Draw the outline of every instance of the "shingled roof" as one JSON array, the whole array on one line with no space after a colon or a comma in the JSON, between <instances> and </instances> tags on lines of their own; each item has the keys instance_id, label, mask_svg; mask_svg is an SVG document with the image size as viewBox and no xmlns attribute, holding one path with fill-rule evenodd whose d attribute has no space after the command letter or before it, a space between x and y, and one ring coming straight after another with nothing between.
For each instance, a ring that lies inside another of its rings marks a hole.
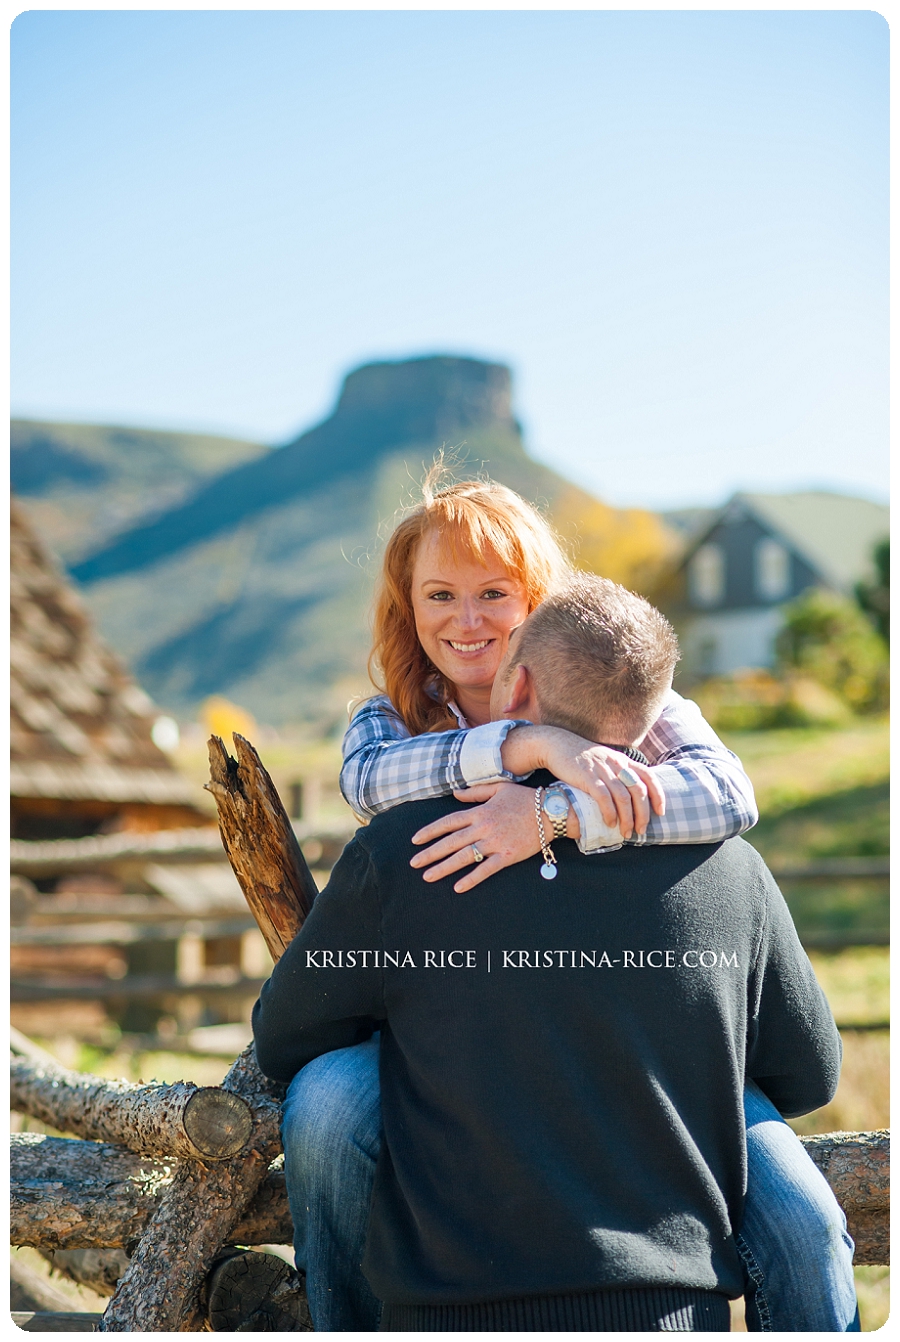
<instances>
[{"instance_id":1,"label":"shingled roof","mask_svg":"<svg viewBox=\"0 0 900 1342\"><path fill-rule=\"evenodd\" d=\"M13 797L188 805L195 804L194 786L180 775L150 738L155 706L97 634L77 594L32 529L22 509L13 502L11 522L11 790Z\"/></svg>"},{"instance_id":2,"label":"shingled roof","mask_svg":"<svg viewBox=\"0 0 900 1342\"><path fill-rule=\"evenodd\" d=\"M866 499L841 495L824 490L782 494L744 493L738 496L747 502L770 527L795 546L835 589L852 593L855 583L873 577L873 555L876 544L889 535L889 506Z\"/></svg>"}]
</instances>

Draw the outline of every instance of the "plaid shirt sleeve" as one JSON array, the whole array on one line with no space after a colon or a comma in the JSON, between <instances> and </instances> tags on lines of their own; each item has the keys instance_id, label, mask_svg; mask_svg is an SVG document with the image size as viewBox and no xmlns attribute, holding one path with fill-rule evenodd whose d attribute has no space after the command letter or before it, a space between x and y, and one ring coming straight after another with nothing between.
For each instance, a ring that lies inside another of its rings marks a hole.
<instances>
[{"instance_id":1,"label":"plaid shirt sleeve","mask_svg":"<svg viewBox=\"0 0 900 1342\"><path fill-rule=\"evenodd\" d=\"M666 798L666 813L662 818L652 813L645 838L636 842L667 843L694 843L717 842L742 833L757 823L758 813L752 784L736 755L725 747L705 720L697 704L671 691L660 716L639 746L654 767Z\"/></svg>"},{"instance_id":2,"label":"plaid shirt sleeve","mask_svg":"<svg viewBox=\"0 0 900 1342\"><path fill-rule=\"evenodd\" d=\"M519 723L509 719L471 728L412 736L388 698L382 695L367 701L353 717L343 742L343 764L339 783L345 799L357 815L369 818L399 803L444 795L479 784L503 781L519 781L502 766L501 747L508 731Z\"/></svg>"},{"instance_id":3,"label":"plaid shirt sleeve","mask_svg":"<svg viewBox=\"0 0 900 1342\"><path fill-rule=\"evenodd\" d=\"M412 736L385 695L369 700L354 716L344 740L341 790L350 807L363 818L372 816L401 802L448 794L457 789L495 781L524 781L503 769L500 749L507 733L519 721L505 720L473 728ZM694 703L673 692L640 748L657 770L666 798L666 815L651 814L646 835L628 843L686 843L715 842L745 831L759 819L752 786L737 757L720 742ZM622 844L618 830L606 825L596 801L576 788L565 787L580 823L579 849L586 853L609 852Z\"/></svg>"},{"instance_id":4,"label":"plaid shirt sleeve","mask_svg":"<svg viewBox=\"0 0 900 1342\"><path fill-rule=\"evenodd\" d=\"M652 811L645 835L627 840L630 845L717 842L746 831L759 820L753 788L737 756L723 745L695 703L671 691L661 714L640 745L665 793L666 810L662 818ZM622 846L621 835L606 824L595 801L577 788L565 787L580 823L579 849L586 853L602 853Z\"/></svg>"}]
</instances>

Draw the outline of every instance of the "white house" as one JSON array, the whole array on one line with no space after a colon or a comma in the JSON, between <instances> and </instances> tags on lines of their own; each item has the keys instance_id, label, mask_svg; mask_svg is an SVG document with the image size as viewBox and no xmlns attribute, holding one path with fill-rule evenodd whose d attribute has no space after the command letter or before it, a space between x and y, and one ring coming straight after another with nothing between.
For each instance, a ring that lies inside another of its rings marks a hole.
<instances>
[{"instance_id":1,"label":"white house","mask_svg":"<svg viewBox=\"0 0 900 1342\"><path fill-rule=\"evenodd\" d=\"M856 582L873 577L873 549L888 533L889 507L871 501L822 491L782 494L737 493L693 538L679 567L686 591L680 628L684 671L690 676L719 675L743 668L772 667L783 605L814 585L852 595Z\"/></svg>"}]
</instances>

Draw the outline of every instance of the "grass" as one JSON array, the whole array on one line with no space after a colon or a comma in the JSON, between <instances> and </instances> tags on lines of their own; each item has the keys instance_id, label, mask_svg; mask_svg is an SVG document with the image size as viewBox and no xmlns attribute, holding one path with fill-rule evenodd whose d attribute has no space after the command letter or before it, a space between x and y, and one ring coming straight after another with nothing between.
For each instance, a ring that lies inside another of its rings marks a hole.
<instances>
[{"instance_id":1,"label":"grass","mask_svg":"<svg viewBox=\"0 0 900 1342\"><path fill-rule=\"evenodd\" d=\"M889 736L887 719L862 720L844 729L803 728L727 734L725 743L740 756L754 784L760 811L760 823L745 836L770 865L795 864L836 857L888 855L889 849ZM802 937L886 935L889 926L888 879L828 881L785 881L782 888Z\"/></svg>"},{"instance_id":2,"label":"grass","mask_svg":"<svg viewBox=\"0 0 900 1342\"><path fill-rule=\"evenodd\" d=\"M887 718L862 719L844 729L806 728L789 728L755 732L722 733L725 744L739 755L754 785L761 815L766 819L809 803L815 799L883 783L889 775L889 735Z\"/></svg>"},{"instance_id":3,"label":"grass","mask_svg":"<svg viewBox=\"0 0 900 1342\"><path fill-rule=\"evenodd\" d=\"M728 734L726 743L741 757L753 781L761 811L760 824L746 836L770 863L795 863L836 856L879 855L888 853L888 723L871 719L841 730L797 729ZM791 1124L800 1133L881 1128L889 1124L888 1033L845 1031L843 1075L833 1102ZM838 1022L847 1025L889 1020L889 960L886 946L856 946L836 953L812 952L810 958ZM785 882L785 893L801 932L887 928L886 882L873 881ZM115 1051L78 1046L63 1059L67 1065L108 1077L170 1081L185 1079L204 1085L219 1084L229 1064L225 1058L157 1051L130 1052L123 1042ZM336 782L341 758L337 744L283 738L257 742L263 759L284 797L292 779L317 777L322 781L322 818L343 813ZM863 1266L855 1270L863 1331L881 1328L889 1313L889 1268ZM205 743L184 741L177 763L200 784L208 777ZM55 1054L61 1041L45 1041ZM742 1330L739 1309L733 1327Z\"/></svg>"},{"instance_id":4,"label":"grass","mask_svg":"<svg viewBox=\"0 0 900 1342\"><path fill-rule=\"evenodd\" d=\"M860 946L837 952L811 951L810 957L816 976L828 999L836 1019L841 1024L865 1024L889 1019L890 964L888 948L879 946Z\"/></svg>"}]
</instances>

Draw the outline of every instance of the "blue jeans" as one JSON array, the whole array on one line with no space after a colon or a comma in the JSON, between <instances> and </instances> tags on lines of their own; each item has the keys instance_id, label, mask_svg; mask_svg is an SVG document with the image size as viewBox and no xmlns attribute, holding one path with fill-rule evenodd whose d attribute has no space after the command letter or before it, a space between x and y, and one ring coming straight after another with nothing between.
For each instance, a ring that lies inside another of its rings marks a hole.
<instances>
[{"instance_id":1,"label":"blue jeans","mask_svg":"<svg viewBox=\"0 0 900 1342\"><path fill-rule=\"evenodd\" d=\"M379 1038L321 1056L303 1069L292 1081L284 1106L283 1141L297 1268L306 1272L310 1311L316 1331L378 1331L381 1308L361 1272L374 1172L382 1141L378 1066ZM853 1243L847 1233L845 1218L824 1178L806 1154L800 1142L763 1093L751 1081L745 1091L749 1185L741 1233L735 1239L745 1267L747 1327L751 1331L859 1331L852 1266Z\"/></svg>"}]
</instances>

